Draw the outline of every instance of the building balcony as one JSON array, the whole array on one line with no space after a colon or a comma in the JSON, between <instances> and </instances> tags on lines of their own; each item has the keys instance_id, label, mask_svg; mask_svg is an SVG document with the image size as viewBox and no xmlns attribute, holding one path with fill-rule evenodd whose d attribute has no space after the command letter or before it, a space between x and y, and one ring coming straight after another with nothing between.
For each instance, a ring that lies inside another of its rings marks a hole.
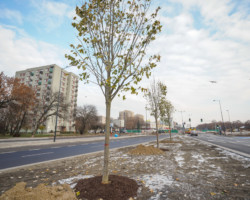
<instances>
[{"instance_id":1,"label":"building balcony","mask_svg":"<svg viewBox=\"0 0 250 200\"><path fill-rule=\"evenodd\" d=\"M39 73L42 74L43 74L43 70L40 70Z\"/></svg>"},{"instance_id":2,"label":"building balcony","mask_svg":"<svg viewBox=\"0 0 250 200\"><path fill-rule=\"evenodd\" d=\"M33 76L34 76L34 72L30 72L30 75Z\"/></svg>"}]
</instances>

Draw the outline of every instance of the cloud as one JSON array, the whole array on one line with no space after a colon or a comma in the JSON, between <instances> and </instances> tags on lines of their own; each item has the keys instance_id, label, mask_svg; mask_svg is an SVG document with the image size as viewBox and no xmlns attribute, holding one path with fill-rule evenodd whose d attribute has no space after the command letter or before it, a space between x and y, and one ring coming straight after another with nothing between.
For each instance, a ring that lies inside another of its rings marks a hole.
<instances>
[{"instance_id":1,"label":"cloud","mask_svg":"<svg viewBox=\"0 0 250 200\"><path fill-rule=\"evenodd\" d=\"M10 76L14 76L15 72L19 70L23 70L27 68L32 67L40 66L50 64L56 64L63 65L63 52L61 49L54 45L40 41L35 40L30 37L26 34L20 34L20 31L16 31L19 29L12 29L9 27L0 26L0 41L1 45L0 52L0 65L1 71L3 71Z\"/></svg>"},{"instance_id":2,"label":"cloud","mask_svg":"<svg viewBox=\"0 0 250 200\"><path fill-rule=\"evenodd\" d=\"M7 9L8 8L3 8L5 9L0 9L0 14L1 12L0 18L4 19L8 19L9 20L13 23L21 24L23 23L23 19L21 13L19 11Z\"/></svg>"},{"instance_id":3,"label":"cloud","mask_svg":"<svg viewBox=\"0 0 250 200\"><path fill-rule=\"evenodd\" d=\"M34 8L34 10L31 14L29 18L34 23L38 23L37 27L38 27L42 24L43 30L49 32L54 30L61 26L67 19L72 19L73 8L67 4L62 2L51 1L47 0L38 1L34 0L31 0L31 4Z\"/></svg>"}]
</instances>

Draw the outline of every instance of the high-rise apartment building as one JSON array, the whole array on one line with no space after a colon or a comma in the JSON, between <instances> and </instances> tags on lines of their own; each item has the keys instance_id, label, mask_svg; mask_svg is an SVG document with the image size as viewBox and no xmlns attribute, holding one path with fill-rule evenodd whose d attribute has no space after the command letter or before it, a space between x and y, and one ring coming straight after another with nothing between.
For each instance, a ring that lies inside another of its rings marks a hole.
<instances>
[{"instance_id":1,"label":"high-rise apartment building","mask_svg":"<svg viewBox=\"0 0 250 200\"><path fill-rule=\"evenodd\" d=\"M71 72L68 72L55 64L51 64L53 65L48 65L39 67L31 68L24 70L16 72L16 78L19 78L21 81L23 83L34 88L38 99L44 97L42 96L49 92L52 93L58 92L61 85L60 92L65 98L66 102L70 105L67 115L68 116L67 120L62 119L58 117L57 130L64 131L75 131L74 123L75 125L74 115L77 104L78 84L78 80L79 80L78 76ZM55 128L56 116L52 116L45 122L46 132L53 132ZM60 83L61 79L61 84Z\"/></svg>"}]
</instances>

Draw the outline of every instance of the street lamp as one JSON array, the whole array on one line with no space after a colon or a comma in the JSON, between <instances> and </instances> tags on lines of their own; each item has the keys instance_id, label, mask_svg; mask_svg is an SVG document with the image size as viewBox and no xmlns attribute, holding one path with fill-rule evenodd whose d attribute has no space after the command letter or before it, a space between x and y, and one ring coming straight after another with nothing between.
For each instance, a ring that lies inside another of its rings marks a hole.
<instances>
[{"instance_id":1,"label":"street lamp","mask_svg":"<svg viewBox=\"0 0 250 200\"><path fill-rule=\"evenodd\" d=\"M231 129L231 134L232 132L232 126L230 118L229 110L225 110L228 112L228 116Z\"/></svg>"},{"instance_id":2,"label":"street lamp","mask_svg":"<svg viewBox=\"0 0 250 200\"><path fill-rule=\"evenodd\" d=\"M63 70L69 67L70 67L72 66L67 66L61 69L60 80L59 85L58 100L56 114L56 121L55 125L54 140L53 140L55 143L56 139L56 135L57 127L58 117L59 103L60 99L61 85L62 74Z\"/></svg>"},{"instance_id":3,"label":"street lamp","mask_svg":"<svg viewBox=\"0 0 250 200\"><path fill-rule=\"evenodd\" d=\"M146 113L146 121L145 128L147 131L147 108L148 110L147 103L145 107Z\"/></svg>"},{"instance_id":4,"label":"street lamp","mask_svg":"<svg viewBox=\"0 0 250 200\"><path fill-rule=\"evenodd\" d=\"M182 113L186 111L182 111L174 110L181 113L182 121L183 133L185 133L185 131L183 119L183 114Z\"/></svg>"},{"instance_id":5,"label":"street lamp","mask_svg":"<svg viewBox=\"0 0 250 200\"><path fill-rule=\"evenodd\" d=\"M221 114L222 121L223 125L224 132L227 132L225 130L225 126L223 118L222 110L220 100L213 100L214 102L218 101L219 103Z\"/></svg>"}]
</instances>

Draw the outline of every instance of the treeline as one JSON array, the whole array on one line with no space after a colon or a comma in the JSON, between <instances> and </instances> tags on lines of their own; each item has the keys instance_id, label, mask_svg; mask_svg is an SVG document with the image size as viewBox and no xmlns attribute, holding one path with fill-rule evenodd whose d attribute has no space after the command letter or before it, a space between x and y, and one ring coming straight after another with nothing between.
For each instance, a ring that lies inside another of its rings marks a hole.
<instances>
[{"instance_id":1,"label":"treeline","mask_svg":"<svg viewBox=\"0 0 250 200\"><path fill-rule=\"evenodd\" d=\"M232 130L230 129L235 130L235 129L237 130L242 129L246 130L250 130L250 120L245 121L247 122L242 122L239 120L231 122L224 122L225 128L227 130ZM214 121L215 122L207 123L199 124L196 128L200 130L204 130L206 129L210 130L214 130L216 126L218 126L223 127L223 123L222 122L218 122Z\"/></svg>"}]
</instances>

